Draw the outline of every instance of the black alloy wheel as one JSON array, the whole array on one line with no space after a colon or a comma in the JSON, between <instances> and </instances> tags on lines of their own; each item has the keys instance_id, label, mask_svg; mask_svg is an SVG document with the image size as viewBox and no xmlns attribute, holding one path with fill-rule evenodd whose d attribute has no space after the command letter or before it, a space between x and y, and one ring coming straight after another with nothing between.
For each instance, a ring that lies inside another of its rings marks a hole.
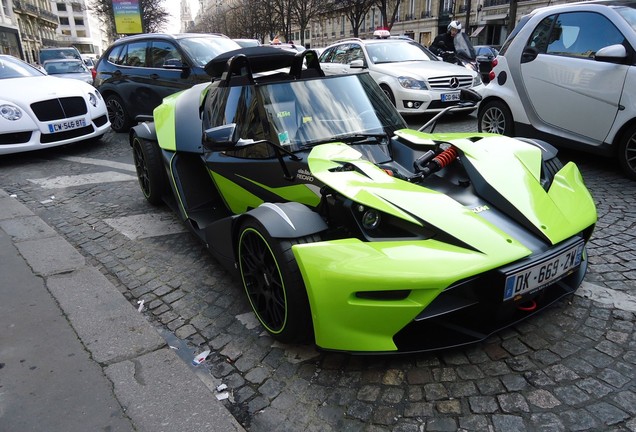
<instances>
[{"instance_id":1,"label":"black alloy wheel","mask_svg":"<svg viewBox=\"0 0 636 432\"><path fill-rule=\"evenodd\" d=\"M625 175L632 180L636 180L636 125L632 125L622 134L622 138L619 144L618 153L618 157L619 163Z\"/></svg>"},{"instance_id":2,"label":"black alloy wheel","mask_svg":"<svg viewBox=\"0 0 636 432\"><path fill-rule=\"evenodd\" d=\"M167 177L162 165L161 152L157 143L143 139L135 135L133 138L133 155L136 172L140 187L144 195L148 202L154 205L158 205L162 203L162 196L167 192Z\"/></svg>"},{"instance_id":3,"label":"black alloy wheel","mask_svg":"<svg viewBox=\"0 0 636 432\"><path fill-rule=\"evenodd\" d=\"M111 128L116 132L128 132L132 124L132 121L126 110L122 101L117 95L108 95L105 99L106 106L109 120L111 124Z\"/></svg>"},{"instance_id":4,"label":"black alloy wheel","mask_svg":"<svg viewBox=\"0 0 636 432\"><path fill-rule=\"evenodd\" d=\"M314 235L297 239L273 239L258 221L250 218L241 227L238 238L238 259L241 276L248 299L256 316L265 329L276 339L285 343L307 342L312 338L313 332L310 309L305 286L291 249L294 244L311 242L318 240Z\"/></svg>"}]
</instances>

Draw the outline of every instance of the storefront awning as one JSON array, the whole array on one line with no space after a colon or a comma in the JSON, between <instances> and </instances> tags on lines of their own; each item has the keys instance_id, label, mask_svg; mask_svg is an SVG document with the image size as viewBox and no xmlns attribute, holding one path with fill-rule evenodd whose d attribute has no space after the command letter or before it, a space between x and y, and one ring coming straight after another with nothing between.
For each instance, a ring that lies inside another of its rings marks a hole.
<instances>
[{"instance_id":1,"label":"storefront awning","mask_svg":"<svg viewBox=\"0 0 636 432\"><path fill-rule=\"evenodd\" d=\"M470 36L471 37L477 37L481 31L486 27L484 26L480 26L476 28Z\"/></svg>"}]
</instances>

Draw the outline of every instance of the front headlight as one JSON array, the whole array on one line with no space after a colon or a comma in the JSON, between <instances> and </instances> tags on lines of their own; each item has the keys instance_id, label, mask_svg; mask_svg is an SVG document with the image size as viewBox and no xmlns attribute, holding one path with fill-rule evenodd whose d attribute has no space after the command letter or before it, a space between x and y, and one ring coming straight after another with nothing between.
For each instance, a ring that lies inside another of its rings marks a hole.
<instances>
[{"instance_id":1,"label":"front headlight","mask_svg":"<svg viewBox=\"0 0 636 432\"><path fill-rule=\"evenodd\" d=\"M96 107L98 103L97 96L93 93L89 93L89 100L92 106Z\"/></svg>"},{"instance_id":2,"label":"front headlight","mask_svg":"<svg viewBox=\"0 0 636 432\"><path fill-rule=\"evenodd\" d=\"M424 90L429 90L425 82L420 80L414 79L415 78L401 76L397 78L398 82L402 87L407 89Z\"/></svg>"},{"instance_id":3,"label":"front headlight","mask_svg":"<svg viewBox=\"0 0 636 432\"><path fill-rule=\"evenodd\" d=\"M473 86L476 86L482 84L481 74L477 73L473 80Z\"/></svg>"},{"instance_id":4,"label":"front headlight","mask_svg":"<svg viewBox=\"0 0 636 432\"><path fill-rule=\"evenodd\" d=\"M6 104L0 106L0 115L4 118L11 121L19 120L22 116L22 112L17 106Z\"/></svg>"}]
</instances>

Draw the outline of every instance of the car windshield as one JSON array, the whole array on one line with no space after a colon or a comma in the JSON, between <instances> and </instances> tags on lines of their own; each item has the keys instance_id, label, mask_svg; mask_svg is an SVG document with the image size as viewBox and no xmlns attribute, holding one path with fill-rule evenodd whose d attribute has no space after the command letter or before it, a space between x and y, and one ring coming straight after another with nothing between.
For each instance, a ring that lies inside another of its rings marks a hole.
<instances>
[{"instance_id":1,"label":"car windshield","mask_svg":"<svg viewBox=\"0 0 636 432\"><path fill-rule=\"evenodd\" d=\"M632 5L628 7L627 6L623 7L617 7L616 10L627 22L631 26L634 31L636 31L636 8Z\"/></svg>"},{"instance_id":2,"label":"car windshield","mask_svg":"<svg viewBox=\"0 0 636 432\"><path fill-rule=\"evenodd\" d=\"M35 68L17 59L6 56L0 56L0 79L27 77L38 76L43 76L44 74Z\"/></svg>"},{"instance_id":3,"label":"car windshield","mask_svg":"<svg viewBox=\"0 0 636 432\"><path fill-rule=\"evenodd\" d=\"M53 59L65 58L74 59L82 59L78 53L75 49L67 48L68 49L61 48L59 49L45 49L41 50L40 55L40 61L42 62Z\"/></svg>"},{"instance_id":4,"label":"car windshield","mask_svg":"<svg viewBox=\"0 0 636 432\"><path fill-rule=\"evenodd\" d=\"M392 40L392 41L373 43L367 44L367 52L372 62L376 64L413 61L437 61L438 59L422 46L414 42L404 41L398 41Z\"/></svg>"},{"instance_id":5,"label":"car windshield","mask_svg":"<svg viewBox=\"0 0 636 432\"><path fill-rule=\"evenodd\" d=\"M65 61L45 62L44 68L49 75L57 74L87 73L90 72L82 62L78 60L79 61Z\"/></svg>"},{"instance_id":6,"label":"car windshield","mask_svg":"<svg viewBox=\"0 0 636 432\"><path fill-rule=\"evenodd\" d=\"M230 39L222 37L194 37L190 38L184 38L179 40L180 44L195 62L198 66L203 67L212 59L218 55L225 52L241 48L239 44Z\"/></svg>"},{"instance_id":7,"label":"car windshield","mask_svg":"<svg viewBox=\"0 0 636 432\"><path fill-rule=\"evenodd\" d=\"M391 135L395 130L405 128L406 124L368 73L334 76L316 80L293 81L259 86L266 113L281 145L291 151L299 150L308 146L335 141L363 140L368 136L382 136Z\"/></svg>"}]
</instances>

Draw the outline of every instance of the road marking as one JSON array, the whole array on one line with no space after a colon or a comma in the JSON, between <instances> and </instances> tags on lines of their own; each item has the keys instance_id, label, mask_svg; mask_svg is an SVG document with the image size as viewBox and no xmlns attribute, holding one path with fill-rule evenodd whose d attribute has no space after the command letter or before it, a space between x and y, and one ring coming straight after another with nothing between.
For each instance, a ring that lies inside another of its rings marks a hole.
<instances>
[{"instance_id":1,"label":"road marking","mask_svg":"<svg viewBox=\"0 0 636 432\"><path fill-rule=\"evenodd\" d=\"M604 304L611 305L617 309L627 311L636 312L636 297L633 296L624 292L595 285L584 281L575 293L576 295Z\"/></svg>"},{"instance_id":2,"label":"road marking","mask_svg":"<svg viewBox=\"0 0 636 432\"><path fill-rule=\"evenodd\" d=\"M109 167L110 168L118 169L132 172L136 172L134 164L123 163L105 160L90 158L69 156L67 157L61 157L60 159L78 163Z\"/></svg>"},{"instance_id":3,"label":"road marking","mask_svg":"<svg viewBox=\"0 0 636 432\"><path fill-rule=\"evenodd\" d=\"M104 219L104 222L131 240L135 240L185 232L187 228L171 213L163 213L159 214L144 214L115 218Z\"/></svg>"},{"instance_id":4,"label":"road marking","mask_svg":"<svg viewBox=\"0 0 636 432\"><path fill-rule=\"evenodd\" d=\"M44 188L56 189L91 184L137 180L136 176L111 171L106 172L68 176L61 176L49 178L31 179L26 180L39 185Z\"/></svg>"}]
</instances>

